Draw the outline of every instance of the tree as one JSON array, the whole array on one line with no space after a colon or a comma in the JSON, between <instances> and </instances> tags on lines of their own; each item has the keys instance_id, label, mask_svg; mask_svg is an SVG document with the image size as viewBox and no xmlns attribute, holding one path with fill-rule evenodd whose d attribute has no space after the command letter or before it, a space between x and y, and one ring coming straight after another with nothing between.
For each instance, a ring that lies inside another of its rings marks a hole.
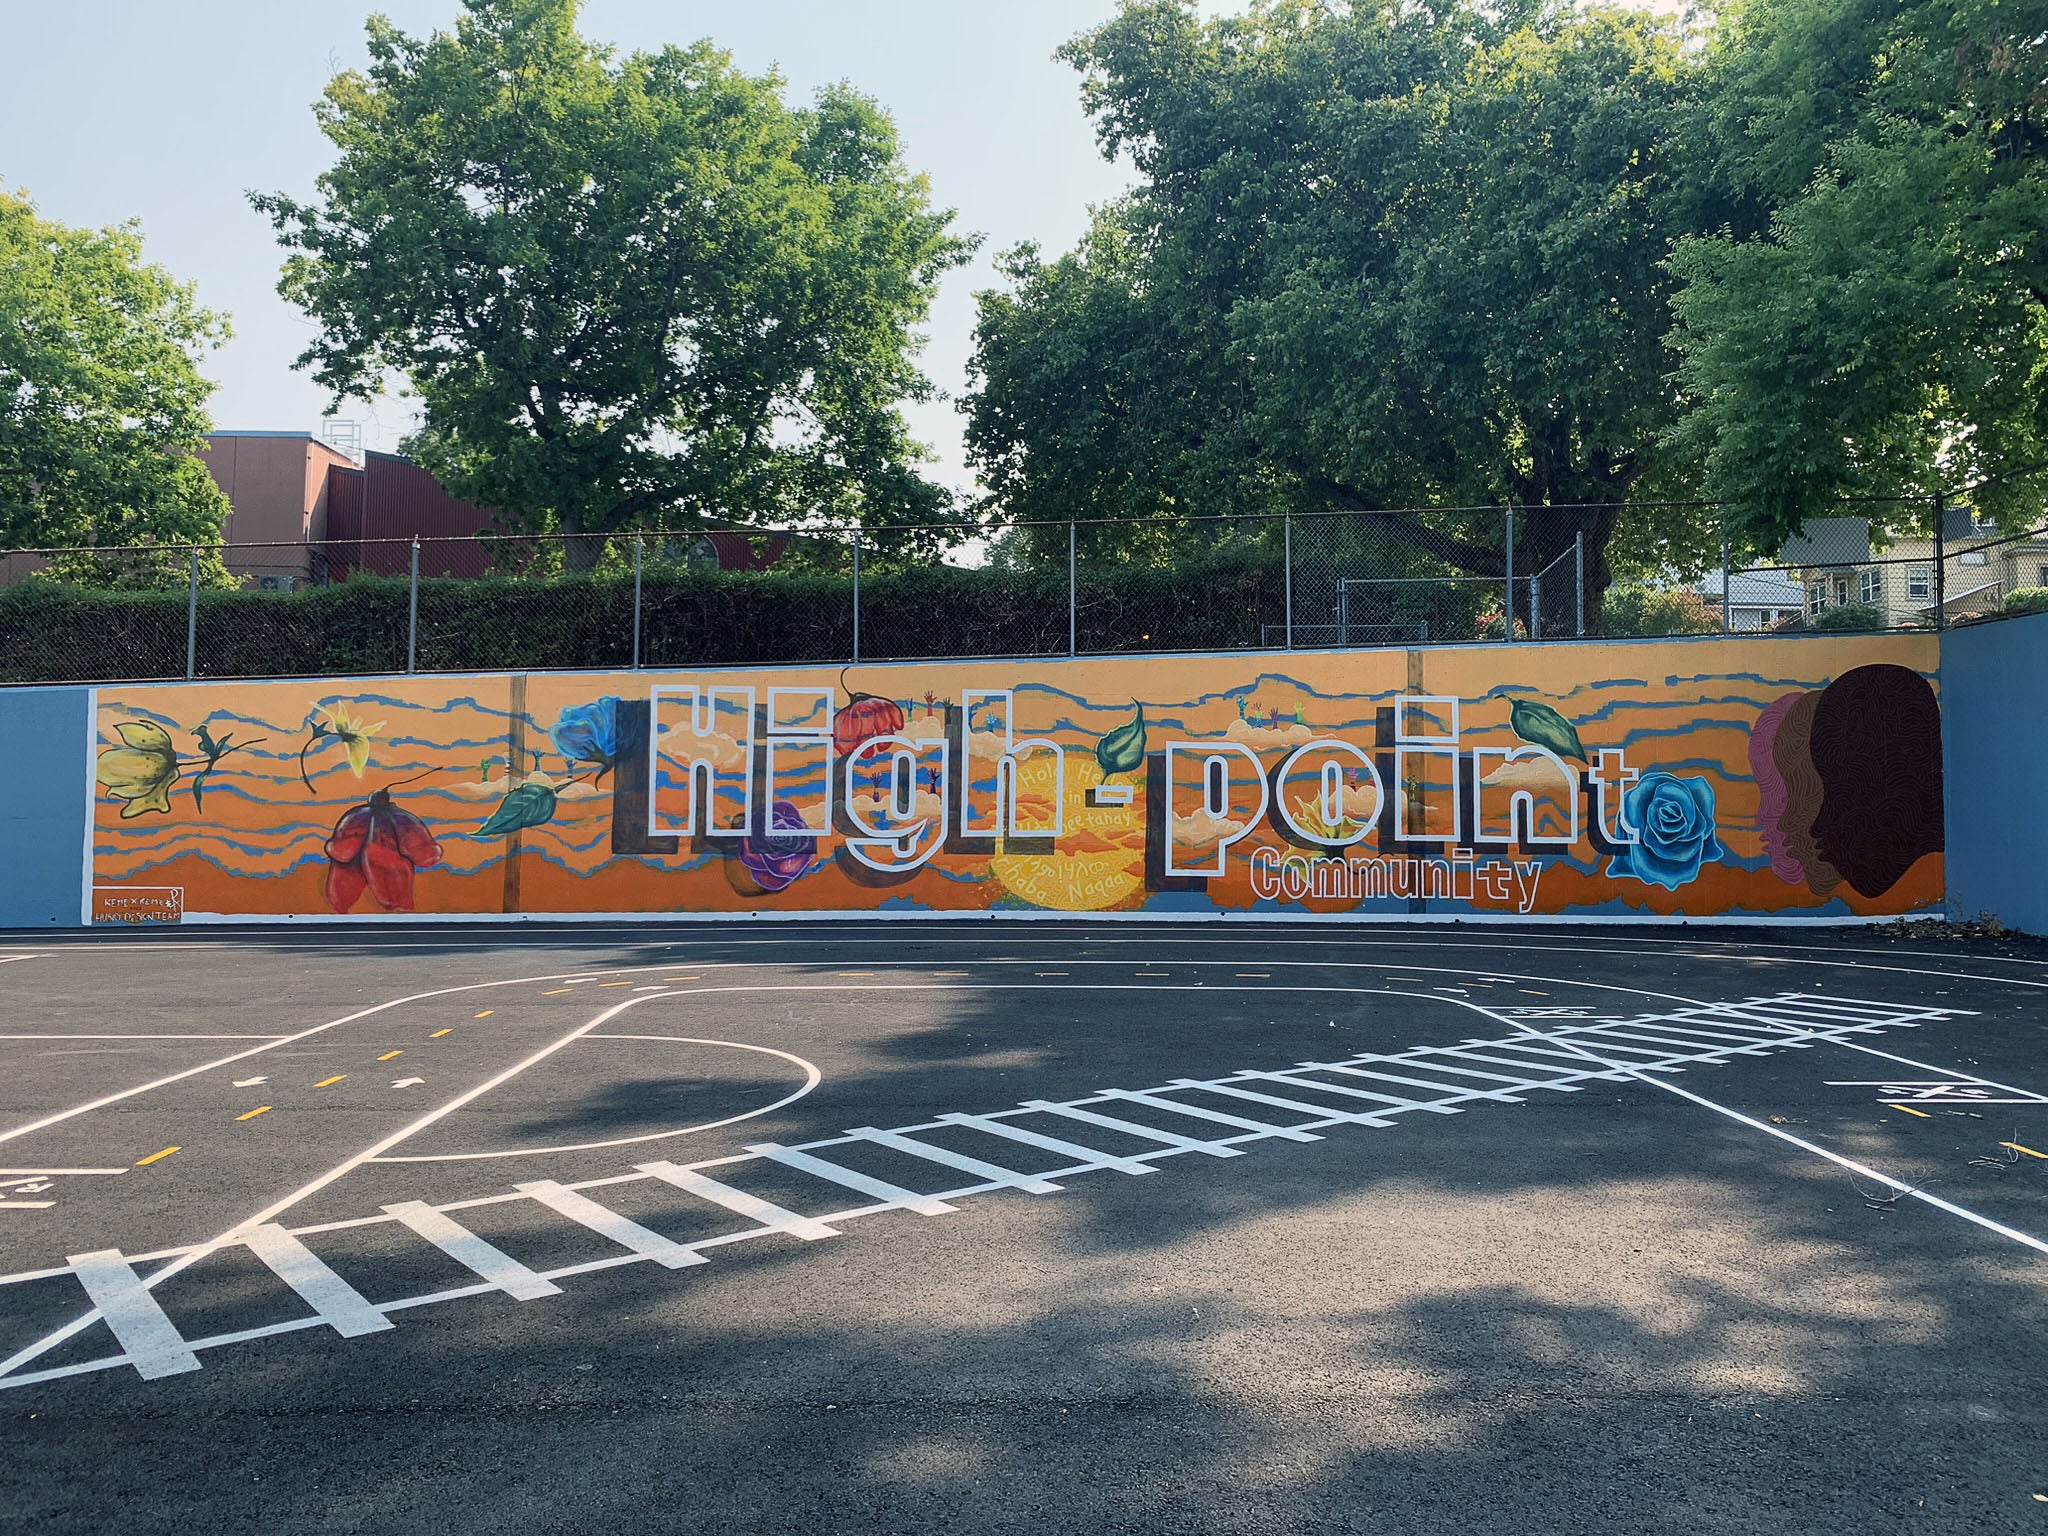
<instances>
[{"instance_id":1,"label":"tree","mask_svg":"<svg viewBox=\"0 0 2048 1536\"><path fill-rule=\"evenodd\" d=\"M455 493L500 510L519 529L599 535L639 526L833 517L882 526L927 525L944 512L945 492L925 479L897 402L930 393L912 355L938 277L971 249L903 165L893 124L873 102L842 86L823 90L810 110L787 109L776 76L748 77L708 43L617 58L577 34L577 0L467 0L454 31L414 40L379 17L369 23L370 72L337 75L316 112L338 155L309 204L278 193L254 197L292 253L279 286L324 328L299 362L339 396L375 394L389 369L404 374L424 411L413 450ZM587 569L603 541L575 541L570 564Z\"/></svg>"},{"instance_id":2,"label":"tree","mask_svg":"<svg viewBox=\"0 0 2048 1536\"><path fill-rule=\"evenodd\" d=\"M982 296L968 442L994 503L1008 516L1098 516L1174 523L1192 513L1375 511L1372 536L1430 569L1504 575L1503 520L1391 509L1518 503L1516 569L1526 572L1587 540L1589 611L1597 613L1621 501L1667 484L1669 251L1700 217L1687 148L1697 74L1677 23L1636 12L1543 5L1263 0L1246 15L1202 23L1181 0L1127 0L1118 17L1068 46L1106 154L1129 153L1142 179L1128 199L1102 210L1078 250L1048 263L1028 246L1005 258L1012 290ZM1704 520L1675 511L1655 524L1665 560L1701 553Z\"/></svg>"},{"instance_id":3,"label":"tree","mask_svg":"<svg viewBox=\"0 0 2048 1536\"><path fill-rule=\"evenodd\" d=\"M2048 5L2042 0L1754 0L1714 48L1712 97L1732 215L1726 229L1683 241L1675 255L1678 373L1688 406L1673 441L1702 462L1708 487L1739 502L1754 545L1768 549L1841 495L1914 496L1983 481L1976 505L2010 524L2040 521L2042 493L2026 476L2048 459ZM1870 507L1878 525L1918 520L1918 506Z\"/></svg>"},{"instance_id":4,"label":"tree","mask_svg":"<svg viewBox=\"0 0 2048 1536\"><path fill-rule=\"evenodd\" d=\"M197 457L211 425L204 404L213 387L199 372L198 357L227 339L226 320L198 306L193 288L142 260L141 237L133 224L97 230L74 229L41 218L26 196L0 193L0 548L67 548L217 541L229 504ZM154 584L157 567L123 559L101 563L130 572L128 583ZM181 584L187 575L181 556L164 566Z\"/></svg>"}]
</instances>

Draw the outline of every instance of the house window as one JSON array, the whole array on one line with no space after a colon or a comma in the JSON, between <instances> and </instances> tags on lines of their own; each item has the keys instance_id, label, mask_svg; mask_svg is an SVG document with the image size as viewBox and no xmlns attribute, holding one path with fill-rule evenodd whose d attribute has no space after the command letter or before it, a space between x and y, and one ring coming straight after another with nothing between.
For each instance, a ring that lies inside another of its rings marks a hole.
<instances>
[{"instance_id":1,"label":"house window","mask_svg":"<svg viewBox=\"0 0 2048 1536\"><path fill-rule=\"evenodd\" d=\"M1860 573L1860 598L1863 604L1876 604L1882 600L1884 591L1883 571L1879 569L1866 569Z\"/></svg>"},{"instance_id":2,"label":"house window","mask_svg":"<svg viewBox=\"0 0 2048 1536\"><path fill-rule=\"evenodd\" d=\"M1928 599L1932 597L1933 574L1931 568L1923 567L1915 567L1908 570L1906 578L1906 593L1909 598L1918 599Z\"/></svg>"},{"instance_id":3,"label":"house window","mask_svg":"<svg viewBox=\"0 0 2048 1536\"><path fill-rule=\"evenodd\" d=\"M2048 564L2037 567L2037 586L2048 588Z\"/></svg>"},{"instance_id":4,"label":"house window","mask_svg":"<svg viewBox=\"0 0 2048 1536\"><path fill-rule=\"evenodd\" d=\"M1810 615L1819 615L1828 605L1828 585L1823 581L1817 581L1809 585L1807 593L1807 610Z\"/></svg>"}]
</instances>

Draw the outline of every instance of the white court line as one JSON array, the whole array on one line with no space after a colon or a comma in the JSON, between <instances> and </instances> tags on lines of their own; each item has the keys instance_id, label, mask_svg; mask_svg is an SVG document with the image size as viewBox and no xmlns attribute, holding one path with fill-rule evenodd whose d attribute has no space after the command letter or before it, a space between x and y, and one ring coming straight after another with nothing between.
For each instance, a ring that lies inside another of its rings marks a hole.
<instances>
[{"instance_id":1,"label":"white court line","mask_svg":"<svg viewBox=\"0 0 2048 1536\"><path fill-rule=\"evenodd\" d=\"M600 1024L638 1002L650 1000L653 996L690 995L700 992L822 991L848 992L914 990L961 990L930 983L917 984L848 987L842 986L801 986L695 988L680 989L674 994L641 994L623 1001L615 1008L604 1013L523 1062L445 1105L363 1153L358 1154L316 1180L210 1242L195 1248L151 1275L145 1285L151 1285L188 1266L204 1255L237 1240L237 1234L254 1224L273 1219L276 1215L385 1151L493 1087L581 1037ZM1542 980L1554 986L1574 986L1590 990L1623 993L1635 996L1679 1002L1693 1007L1708 1008L1715 1006L1697 999L1675 994L1655 992L1644 988L1572 979L1501 972L1500 979L1521 981ZM297 1039L411 1001L508 985L529 984L533 981L567 979L560 975L534 978L521 978L509 981L468 984L410 996L375 1006L285 1039ZM1284 985L1277 987L1234 987L1230 986L1200 987L1179 986L1167 988L1120 984L1104 987L1086 988L1085 990L1181 991L1244 992L1262 993L1307 991L1356 993L1367 989L1332 987L1307 988ZM0 1361L0 1376L11 1374L21 1365L35 1359L52 1347L90 1324L97 1314L89 1313L68 1327L48 1337L5 1361ZM1468 1008L1494 1019L1511 1023L1519 1033L1545 1038L1518 1021L1510 1020L1468 999L1445 996L1439 993L1407 994L1408 995ZM1290 967L1305 968L1312 966L1349 970L1372 969L1385 970L1384 966L1374 966L1361 962L1279 962ZM578 979L592 979L600 975L645 972L663 967L641 966L618 968L608 971L570 973ZM1470 966L1461 968L1404 964L1404 969L1444 974L1470 974ZM1670 1087L1636 1069L1613 1066L1609 1063L1601 1063L1611 1071L1618 1071L1627 1076L1666 1087ZM111 1102L160 1085L159 1083L117 1094L102 1102ZM202 1066L161 1081L173 1081L207 1069ZM1771 1128L1771 1133L1803 1146L1811 1145ZM1703 1099L1701 1103L1738 1118L1746 1118ZM1814 1148L1819 1153L1838 1161L1845 1161L1822 1149ZM1015 962L999 957L986 963L1032 963ZM253 1050L227 1060L238 1060L257 1053ZM1109 961L1086 961L1082 963L1097 965L1118 963ZM57 1115L48 1124L81 1110ZM1313 942L1335 944L1337 937L1328 940L1317 940ZM1449 945L1445 948L1483 947L1464 945ZM1404 946L1410 949L1415 947L1412 939ZM1697 1097L1678 1090L1674 1090L1689 1098ZM1575 1049L1575 1054L1586 1056L1585 1052ZM1509 946L1482 946L1496 949ZM1872 1177L1884 1178L1872 1171ZM1981 1218L1984 1223L1989 1224L1989 1218ZM1204 963L1237 963L1217 961ZM21 1134L17 1130L6 1135ZM265 1045L258 1050L273 1048ZM1937 1197L1926 1196L1931 1202ZM1150 938L1143 942L1157 942ZM2031 983L2016 983L2023 985L2035 985ZM1351 942L1356 947L1355 936ZM973 990L971 983L967 990Z\"/></svg>"},{"instance_id":2,"label":"white court line","mask_svg":"<svg viewBox=\"0 0 2048 1536\"><path fill-rule=\"evenodd\" d=\"M242 1240L248 1230L268 1222L374 1158L538 1063L637 1003L652 1000L645 994L624 1000L497 1075L455 1097L259 1211L213 1239L199 1245L156 1270L139 1283L146 1291L214 1252ZM0 1363L0 1377L4 1377L91 1325L101 1315L96 1308Z\"/></svg>"},{"instance_id":3,"label":"white court line","mask_svg":"<svg viewBox=\"0 0 2048 1536\"><path fill-rule=\"evenodd\" d=\"M152 1041L281 1041L289 1037L269 1035L227 1034L18 1034L0 1033L0 1042L13 1041L127 1040Z\"/></svg>"},{"instance_id":4,"label":"white court line","mask_svg":"<svg viewBox=\"0 0 2048 1536\"><path fill-rule=\"evenodd\" d=\"M1533 944L1509 930L1500 941L1457 942L1422 937L1415 926L1374 921L1315 935L1268 936L1265 924L1217 918L1198 924L1164 922L1138 914L1127 915L1149 922L1156 932L1144 939L1103 936L1089 919L1072 914L1046 914L1033 924L1066 921L1074 932L1055 935L1004 933L1005 943L1069 946L1079 937L1098 944L1141 945L1149 942L1214 945L1220 929L1238 928L1246 941L1260 945L1474 948L1641 956L1645 946L1664 946L1648 952L1711 960L1752 960L1863 969L2041 987L2048 984L1992 975L1874 965L1817 957L1830 952L1907 955L1939 959L1949 958L1939 951L1878 949L1864 946L1800 946L1757 940L1726 940L1710 948L1680 947L1683 941L1611 932L1602 926L1601 943L1635 945L1634 949L1608 949L1595 945ZM622 942L601 937L612 932L639 946L650 943L645 926L669 914L618 914L611 929L567 927L567 932L529 937L512 928L479 924L475 933L494 947L509 950L586 948ZM259 943L266 949L325 950L356 936L298 939L266 930L260 938L212 940L181 939L170 943L85 936L58 940L52 949L145 949L167 954L217 949L242 950ZM659 949L686 949L693 945L722 950L793 947L800 936L752 939L728 936L706 922L688 937L658 941ZM840 932L852 923L835 921L828 915L812 915L820 942L842 946L902 947L904 936L869 938ZM913 942L923 945L987 944L992 937L985 931L972 935L919 933ZM459 941L458 933L439 940L391 940L380 933L376 943L386 949L447 949ZM1739 953L1746 949L1802 949L1816 957L1779 959ZM1982 963L2048 967L2048 962L1982 955ZM954 916L963 927L972 923L971 917ZM1543 928L1571 925L1569 919ZM1311 926L1296 918L1296 929Z\"/></svg>"},{"instance_id":5,"label":"white court line","mask_svg":"<svg viewBox=\"0 0 2048 1536\"><path fill-rule=\"evenodd\" d=\"M2048 1242L1881 1172L1861 1162L1672 1083L1666 1078L1649 1076L1646 1070L1611 1062L1567 1037L1552 1035L1542 1037L1562 1045L1587 1060L1674 1095L1823 1158L1857 1174L1871 1178L1887 1188L1916 1199L2048 1256ZM1505 1015L1496 1015L1501 1023L1535 1034L1519 1021Z\"/></svg>"},{"instance_id":6,"label":"white court line","mask_svg":"<svg viewBox=\"0 0 2048 1536\"><path fill-rule=\"evenodd\" d=\"M457 1154L381 1156L369 1160L381 1164L455 1162L585 1151L673 1138L715 1129L772 1113L804 1097L818 1086L823 1076L814 1064L792 1053L773 1048L730 1041L650 1035L589 1035L585 1040L655 1041L723 1046L777 1057L801 1067L806 1079L799 1088L768 1105L720 1119L678 1129L570 1145Z\"/></svg>"},{"instance_id":7,"label":"white court line","mask_svg":"<svg viewBox=\"0 0 2048 1536\"><path fill-rule=\"evenodd\" d=\"M604 970L584 970L453 986L397 997L296 1034L278 1037L269 1043L79 1105L1 1133L1 1142L266 1051L405 1004L468 992L547 981L587 981L600 977L643 974L673 966L673 959L660 965L623 966ZM1419 941L1411 935L1376 939L1360 932L1340 932L1328 936L1257 938L1263 948L1277 945L1342 948L1354 953L1361 948L1417 949ZM1643 949L1607 951L1593 945L1540 945L1511 942L1431 942L1429 948L1447 950L1475 949L1579 955L1605 953L1641 956ZM1869 965L1848 961L1796 960L1781 963L1813 964L2048 989L2048 982ZM1101 945L1194 944L1214 946L1218 935L1206 930L1199 938L1152 934L1142 938L1091 938L1089 942ZM1686 1001L1675 996L1584 980L1518 975L1499 979L1538 980ZM1385 966L1361 961L1281 960L1269 962L1290 968L1330 968L1350 970L1384 970ZM789 940L702 940L675 941L663 947L682 948L691 942L726 947L789 947ZM936 935L917 941L924 944L989 944L991 935ZM1072 944L1072 937L1039 938L1026 934L1005 934L1001 942L1014 948L1033 943ZM1470 976L1471 967L1411 965L1403 961L1402 969ZM900 945L904 941L899 937L832 939L841 945ZM132 943L107 947L161 948L245 948L244 944L160 945ZM695 962L707 969L759 969L759 963L747 961ZM1717 960L1743 957L1696 950L1668 949L1662 953ZM1030 964L1035 962L1004 957L979 958L979 964ZM1237 962L1191 958L1177 962L1184 965L1223 965ZM1089 958L1074 963L1096 966L1128 963L1123 961ZM392 947L442 947L446 945L398 945Z\"/></svg>"},{"instance_id":8,"label":"white court line","mask_svg":"<svg viewBox=\"0 0 2048 1536\"><path fill-rule=\"evenodd\" d=\"M927 1214L940 1214L951 1200L999 1189L1029 1188L1032 1183L1047 1183L1056 1178L1109 1168L1120 1160L1099 1155L1084 1148L1074 1148L1085 1156L1083 1165L1067 1170L1048 1170L1045 1175L1031 1176L985 1164L986 1169L1001 1174L1000 1179L914 1198L915 1205L894 1200L815 1218L827 1224L889 1209L926 1209ZM1117 1128L1168 1143L1167 1149L1142 1155L1165 1156L1177 1151L1200 1151L1216 1156L1240 1156L1239 1149L1226 1143L1283 1139L1311 1127L1305 1126L1289 1128L1262 1121L1248 1122L1245 1133L1216 1142L1204 1143L1089 1114L1081 1105L1102 1101L1098 1098L1088 1098L1066 1105L1045 1105L1045 1110ZM192 1341L189 1347L195 1351L299 1330L320 1325L324 1317L288 1321ZM548 1282L637 1262L652 1255L642 1251L641 1243L628 1241L629 1253L554 1269L532 1279ZM497 1287L498 1275L487 1275L492 1284L465 1286L380 1304L377 1309L387 1313L478 1294ZM21 1375L0 1383L0 1386L26 1386L41 1381L131 1362L124 1355L107 1359ZM1871 1019L1871 1027L1893 1027L1960 1015L1960 1010L1934 1010L1912 1015L1864 1014ZM752 1149L755 1155L768 1155L781 1150L798 1156L859 1140L865 1133L856 1131L793 1149L766 1147ZM1598 1035L1602 1026L1590 1024L1575 1028L1564 1035L1536 1033L1516 1019L1514 1039L1536 1038L1568 1045L1567 1035L1581 1033ZM642 1176L661 1176L656 1168L643 1166L638 1173L582 1182L574 1187L550 1186L566 1193L631 1181ZM1587 1060L1604 1069L1597 1073L1580 1072L1574 1075L1585 1077L1595 1076L1624 1081L1631 1074L1610 1068L1596 1056L1582 1051L1558 1053L1568 1059ZM699 1250L746 1240L773 1228L756 1227L707 1239L686 1246ZM1342 1123L1355 1123L1355 1118L1325 1109L1321 1106L1294 1106L1315 1115L1311 1123L1315 1129ZM1823 1022L1788 1026L1787 1040L1822 1029L1832 1039L1834 1031L1860 1027L1852 1024ZM453 1202L443 1211L495 1203L510 1198L518 1198L529 1188L523 1185L519 1194ZM935 1123L903 1127L896 1135L912 1135L971 1117L943 1116ZM364 1224L360 1222L342 1222L301 1229L296 1236ZM1706 1061L1725 1053L1721 1047L1694 1051L1683 1060ZM850 1186L872 1193L877 1189L894 1190L898 1187L854 1175L865 1182ZM848 1172L827 1160L814 1160L827 1171L820 1175L845 1184L849 1179L836 1176L828 1170L838 1169L841 1174ZM696 1165L699 1169L746 1160L742 1158L713 1159ZM1475 1004L1460 1003L1496 1023L1501 1022L1491 1011ZM1263 1080L1272 1074L1253 1073L1218 1081ZM1370 1054L1352 1058L1355 1063L1377 1062L1388 1058ZM1555 1086L1555 1080L1530 1080L1527 1086L1534 1088ZM1752 999L1752 1011L1759 1011L1773 999ZM126 1258L130 1267L148 1261L148 1256ZM480 1256L495 1261L504 1257L489 1249ZM1152 1095L1173 1091L1173 1084L1166 1088L1145 1091ZM610 1221L617 1215L598 1207L594 1208ZM13 1283L36 1276L11 1276L6 1282ZM1424 995L1401 994L1429 1001L1441 1000ZM1040 1107L1033 1102L1019 1107L1028 1111ZM389 1216L401 1215L396 1208L386 1207ZM1188 1086L1199 1088L1215 1085L1191 1082ZM1409 1104L1410 1109L1428 1108L1421 1104ZM472 1264L473 1273L485 1273ZM1013 1114L1017 1111L1003 1111L999 1114ZM547 1293L536 1289L535 1295Z\"/></svg>"}]
</instances>

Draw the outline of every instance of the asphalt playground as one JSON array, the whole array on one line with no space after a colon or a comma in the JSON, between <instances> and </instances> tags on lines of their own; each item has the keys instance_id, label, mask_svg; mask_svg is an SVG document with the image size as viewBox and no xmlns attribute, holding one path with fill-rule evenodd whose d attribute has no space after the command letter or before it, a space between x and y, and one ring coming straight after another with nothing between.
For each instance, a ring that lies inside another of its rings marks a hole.
<instances>
[{"instance_id":1,"label":"asphalt playground","mask_svg":"<svg viewBox=\"0 0 2048 1536\"><path fill-rule=\"evenodd\" d=\"M1551 1533L2048 1532L2048 951L1882 931L982 924L218 931L114 936L0 935L0 1530L32 1532Z\"/></svg>"}]
</instances>

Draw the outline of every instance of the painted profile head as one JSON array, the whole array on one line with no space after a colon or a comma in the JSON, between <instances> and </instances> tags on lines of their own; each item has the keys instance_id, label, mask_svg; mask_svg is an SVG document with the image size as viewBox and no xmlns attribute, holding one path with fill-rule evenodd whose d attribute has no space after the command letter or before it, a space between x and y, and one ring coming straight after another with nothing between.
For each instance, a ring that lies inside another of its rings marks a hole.
<instances>
[{"instance_id":1,"label":"painted profile head","mask_svg":"<svg viewBox=\"0 0 2048 1536\"><path fill-rule=\"evenodd\" d=\"M1774 872L1791 884L1803 883L1817 895L1830 895L1841 883L1842 875L1822 854L1813 832L1823 802L1824 786L1810 754L1811 727L1820 696L1815 692L1802 692L1778 701L1772 708L1783 706L1769 740L1770 779L1776 791L1772 807L1760 803L1760 824ZM1751 749L1753 755L1759 750L1753 737Z\"/></svg>"},{"instance_id":2,"label":"painted profile head","mask_svg":"<svg viewBox=\"0 0 2048 1536\"><path fill-rule=\"evenodd\" d=\"M1821 691L1813 711L1809 747L1812 764L1823 785L1823 799L1811 831L1820 852L1850 886L1868 899L1889 891L1921 857L1944 848L1944 799L1939 708L1931 685L1922 675L1902 666L1885 664L1852 668Z\"/></svg>"},{"instance_id":3,"label":"painted profile head","mask_svg":"<svg viewBox=\"0 0 2048 1536\"><path fill-rule=\"evenodd\" d=\"M1787 714L1803 695L1795 691L1772 702L1759 715L1751 731L1748 748L1750 766L1759 790L1758 821L1764 848L1774 873L1785 883L1795 885L1805 882L1806 872L1786 846L1782 828L1790 793L1774 757L1779 731Z\"/></svg>"}]
</instances>

